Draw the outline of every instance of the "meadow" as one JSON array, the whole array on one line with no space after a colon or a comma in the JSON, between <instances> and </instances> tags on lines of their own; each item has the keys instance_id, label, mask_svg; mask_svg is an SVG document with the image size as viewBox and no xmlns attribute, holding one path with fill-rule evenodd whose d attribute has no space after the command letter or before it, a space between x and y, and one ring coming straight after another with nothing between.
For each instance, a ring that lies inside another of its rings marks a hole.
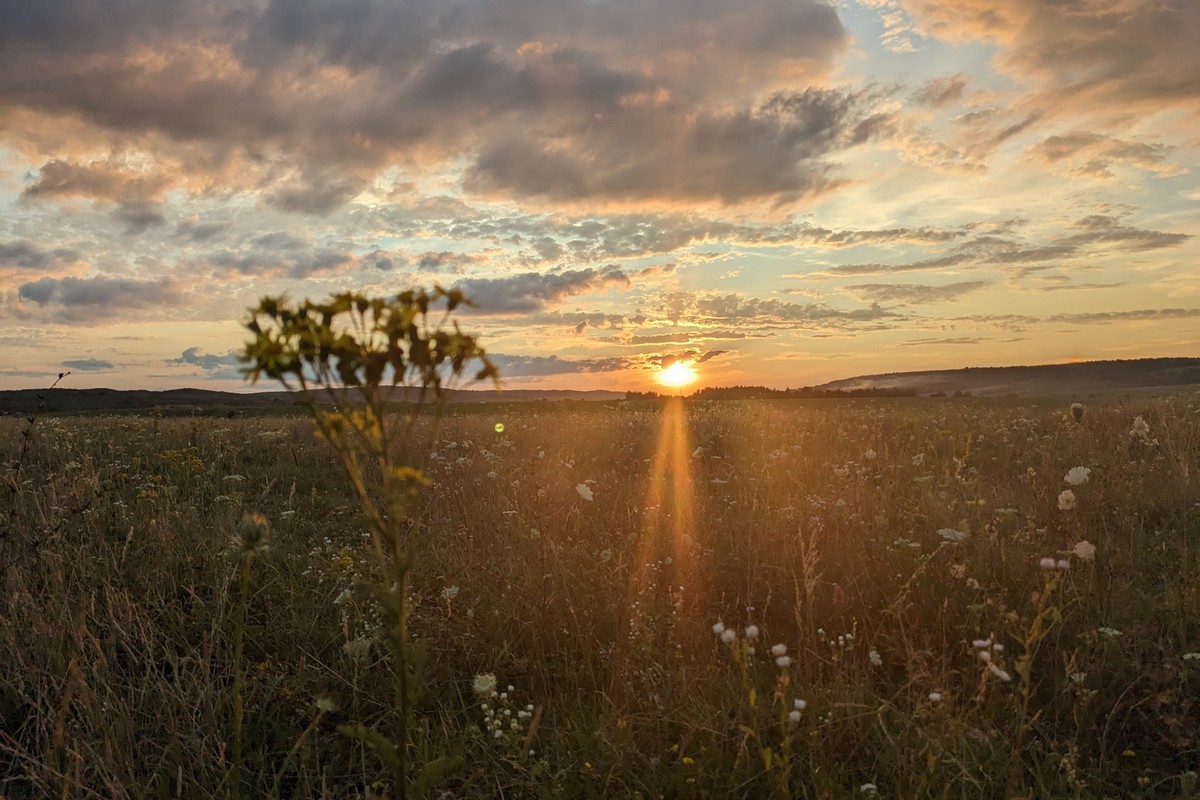
<instances>
[{"instance_id":1,"label":"meadow","mask_svg":"<svg viewBox=\"0 0 1200 800\"><path fill-rule=\"evenodd\" d=\"M712 402L535 403L453 408L417 419L412 447L427 478L407 526L419 553L408 589L418 682L408 756L416 766L459 756L432 784L431 797L1151 798L1195 796L1200 757L1200 394L1066 401L933 399ZM7 798L396 797L397 788L373 747L344 733L348 724L386 732L394 723L393 682L359 504L332 448L307 417L144 416L0 418L4 529L0 553L0 796Z\"/></svg>"}]
</instances>

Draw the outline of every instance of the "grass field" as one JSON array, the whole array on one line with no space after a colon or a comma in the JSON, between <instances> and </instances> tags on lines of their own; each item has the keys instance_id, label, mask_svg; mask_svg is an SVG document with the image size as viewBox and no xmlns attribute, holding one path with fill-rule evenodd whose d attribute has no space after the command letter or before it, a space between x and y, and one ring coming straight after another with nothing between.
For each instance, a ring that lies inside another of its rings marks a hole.
<instances>
[{"instance_id":1,"label":"grass field","mask_svg":"<svg viewBox=\"0 0 1200 800\"><path fill-rule=\"evenodd\" d=\"M1069 404L976 399L513 405L454 410L415 429L429 484L410 527L420 550L411 590L419 683L410 756L414 765L461 754L462 766L436 781L433 797L1129 798L1194 796L1200 762L1200 394L1100 400L1073 414ZM0 452L6 472L0 570L0 797L395 797L395 788L377 756L338 728L354 722L385 733L395 723L389 651L380 644L373 572L358 506L331 448L305 418L107 417L0 418ZM263 514L271 531L248 555L237 534L247 512ZM231 756L235 725L243 730L240 759Z\"/></svg>"}]
</instances>

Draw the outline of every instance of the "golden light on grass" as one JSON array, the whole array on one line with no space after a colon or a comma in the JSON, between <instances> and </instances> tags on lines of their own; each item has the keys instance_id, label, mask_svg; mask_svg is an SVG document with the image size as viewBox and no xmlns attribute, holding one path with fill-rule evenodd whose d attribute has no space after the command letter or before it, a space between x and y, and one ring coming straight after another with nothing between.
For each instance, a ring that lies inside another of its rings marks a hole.
<instances>
[{"instance_id":1,"label":"golden light on grass","mask_svg":"<svg viewBox=\"0 0 1200 800\"><path fill-rule=\"evenodd\" d=\"M691 362L675 361L657 374L656 379L662 385L673 388L679 388L690 384L697 380L698 375Z\"/></svg>"}]
</instances>

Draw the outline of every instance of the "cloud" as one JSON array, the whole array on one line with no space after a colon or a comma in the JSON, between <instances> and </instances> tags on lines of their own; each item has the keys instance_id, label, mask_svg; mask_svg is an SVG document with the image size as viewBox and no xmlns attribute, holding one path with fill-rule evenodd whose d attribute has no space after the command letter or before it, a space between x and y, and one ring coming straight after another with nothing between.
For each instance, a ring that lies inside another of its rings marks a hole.
<instances>
[{"instance_id":1,"label":"cloud","mask_svg":"<svg viewBox=\"0 0 1200 800\"><path fill-rule=\"evenodd\" d=\"M575 197L585 190L613 198L737 199L781 195L803 197L837 184L820 158L867 137L871 122L866 99L829 89L781 93L781 88L821 84L851 40L832 7L818 0L749 0L738 5L687 0L640 0L616 5L580 0L473 0L450 8L432 0L401 3L354 0L243 3L238 0L176 0L159 9L141 0L110 0L101 12L87 0L62 0L49 11L41 0L11 0L0 36L0 110L69 120L90 139L107 144L112 154L106 161L85 163L63 152L44 164L29 197L83 196L116 203L157 198L170 186L206 195L219 171L224 190L255 192L276 208L298 214L329 215L365 190L390 166L435 167L469 164L475 185L545 197ZM772 96L776 99L756 106L747 98Z\"/></svg>"},{"instance_id":2,"label":"cloud","mask_svg":"<svg viewBox=\"0 0 1200 800\"><path fill-rule=\"evenodd\" d=\"M977 291L990 285L990 281L966 281L937 286L908 284L859 284L843 287L843 291L864 302L880 303L920 304L954 302L967 294Z\"/></svg>"},{"instance_id":3,"label":"cloud","mask_svg":"<svg viewBox=\"0 0 1200 800\"><path fill-rule=\"evenodd\" d=\"M206 370L214 370L224 367L240 365L242 362L236 350L229 350L224 355L202 354L198 346L185 349L178 358L167 360L167 364L184 364L197 366Z\"/></svg>"},{"instance_id":4,"label":"cloud","mask_svg":"<svg viewBox=\"0 0 1200 800\"><path fill-rule=\"evenodd\" d=\"M1151 321L1200 318L1200 308L1167 308L1163 309L1144 309L1120 311L1073 313L1059 314L1046 317L1046 321L1055 323L1104 324L1116 322L1141 321Z\"/></svg>"},{"instance_id":5,"label":"cloud","mask_svg":"<svg viewBox=\"0 0 1200 800\"><path fill-rule=\"evenodd\" d=\"M631 367L632 362L621 357L572 360L555 356L531 356L489 353L489 357L497 367L502 378L528 377L561 374L596 373L621 371Z\"/></svg>"},{"instance_id":6,"label":"cloud","mask_svg":"<svg viewBox=\"0 0 1200 800\"><path fill-rule=\"evenodd\" d=\"M1066 134L1050 136L1031 149L1032 154L1045 163L1053 165L1067 162L1072 173L1107 178L1114 178L1113 167L1119 165L1127 165L1150 171L1165 178L1186 173L1187 169L1166 161L1174 147L1159 143L1129 142L1092 132L1075 131Z\"/></svg>"},{"instance_id":7,"label":"cloud","mask_svg":"<svg viewBox=\"0 0 1200 800\"><path fill-rule=\"evenodd\" d=\"M62 366L75 370L82 371L97 371L110 370L114 368L113 364L106 360L91 358L83 358L77 359L65 360L61 362Z\"/></svg>"},{"instance_id":8,"label":"cloud","mask_svg":"<svg viewBox=\"0 0 1200 800\"><path fill-rule=\"evenodd\" d=\"M497 314L537 311L568 297L601 290L613 286L627 288L632 284L627 274L617 266L548 273L530 272L507 277L489 278L469 278L458 281L453 285L479 306L479 312Z\"/></svg>"},{"instance_id":9,"label":"cloud","mask_svg":"<svg viewBox=\"0 0 1200 800\"><path fill-rule=\"evenodd\" d=\"M18 293L19 299L32 301L40 306L84 307L96 315L105 315L126 309L165 307L177 305L182 297L182 289L178 282L166 277L156 280L145 280L96 276L89 278L66 277L59 279L47 277L21 285Z\"/></svg>"},{"instance_id":10,"label":"cloud","mask_svg":"<svg viewBox=\"0 0 1200 800\"><path fill-rule=\"evenodd\" d=\"M670 321L688 321L693 324L744 325L749 324L790 328L806 328L848 330L879 324L886 320L903 318L904 314L873 304L869 308L844 310L822 303L795 303L774 298L765 299L745 296L740 294L695 293L679 292L664 297L662 312Z\"/></svg>"},{"instance_id":11,"label":"cloud","mask_svg":"<svg viewBox=\"0 0 1200 800\"><path fill-rule=\"evenodd\" d=\"M963 73L954 74L931 79L911 94L910 100L915 103L935 107L941 107L961 99L970 80L969 76Z\"/></svg>"},{"instance_id":12,"label":"cloud","mask_svg":"<svg viewBox=\"0 0 1200 800\"><path fill-rule=\"evenodd\" d=\"M902 0L923 31L950 41L985 39L998 44L997 65L1015 75L1035 81L1041 90L1040 105L1048 111L1090 113L1102 108L1118 108L1120 114L1173 107L1193 110L1200 93L1200 49L1194 45L1200 35L1200 3L1153 0L1088 0L1054 3L1041 0L1011 0L1002 4L989 0Z\"/></svg>"},{"instance_id":13,"label":"cloud","mask_svg":"<svg viewBox=\"0 0 1200 800\"><path fill-rule=\"evenodd\" d=\"M524 128L485 146L466 176L468 187L481 192L514 192L521 196L563 201L607 199L614 200L717 201L728 204L757 198L788 202L824 194L843 183L826 157L887 133L892 118L873 113L874 93L812 88L803 91L779 92L753 108L724 111L701 111L659 107L626 109L581 123L570 139L533 137Z\"/></svg>"},{"instance_id":14,"label":"cloud","mask_svg":"<svg viewBox=\"0 0 1200 800\"><path fill-rule=\"evenodd\" d=\"M60 247L44 248L28 240L15 240L4 242L0 241L0 269L7 268L44 271L63 270L81 262L81 255L72 249Z\"/></svg>"}]
</instances>

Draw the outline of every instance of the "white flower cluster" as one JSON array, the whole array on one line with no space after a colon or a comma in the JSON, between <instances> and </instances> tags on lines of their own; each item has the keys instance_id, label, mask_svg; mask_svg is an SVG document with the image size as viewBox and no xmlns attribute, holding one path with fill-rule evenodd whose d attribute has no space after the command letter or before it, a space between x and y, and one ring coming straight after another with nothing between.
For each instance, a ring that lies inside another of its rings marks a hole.
<instances>
[{"instance_id":1,"label":"white flower cluster","mask_svg":"<svg viewBox=\"0 0 1200 800\"><path fill-rule=\"evenodd\" d=\"M1065 559L1060 559L1056 560L1051 557L1044 557L1039 560L1039 567L1043 570L1053 570L1066 571L1070 569L1070 562Z\"/></svg>"},{"instance_id":2,"label":"white flower cluster","mask_svg":"<svg viewBox=\"0 0 1200 800\"><path fill-rule=\"evenodd\" d=\"M1149 446L1157 446L1158 440L1150 436L1150 429L1148 424L1141 415L1135 417L1130 433L1130 436L1133 441Z\"/></svg>"},{"instance_id":3,"label":"white flower cluster","mask_svg":"<svg viewBox=\"0 0 1200 800\"><path fill-rule=\"evenodd\" d=\"M972 647L977 654L977 658L986 665L989 672L1003 682L1011 682L1011 676L998 662L1005 649L1003 643L995 642L990 637L986 639L977 639L972 642Z\"/></svg>"},{"instance_id":4,"label":"white flower cluster","mask_svg":"<svg viewBox=\"0 0 1200 800\"><path fill-rule=\"evenodd\" d=\"M513 744L522 742L524 727L533 716L534 706L529 704L515 711L511 699L515 687L509 684L504 691L497 691L498 688L495 675L490 673L475 675L472 686L473 691L484 699L479 705L484 717L485 733L498 742Z\"/></svg>"}]
</instances>

